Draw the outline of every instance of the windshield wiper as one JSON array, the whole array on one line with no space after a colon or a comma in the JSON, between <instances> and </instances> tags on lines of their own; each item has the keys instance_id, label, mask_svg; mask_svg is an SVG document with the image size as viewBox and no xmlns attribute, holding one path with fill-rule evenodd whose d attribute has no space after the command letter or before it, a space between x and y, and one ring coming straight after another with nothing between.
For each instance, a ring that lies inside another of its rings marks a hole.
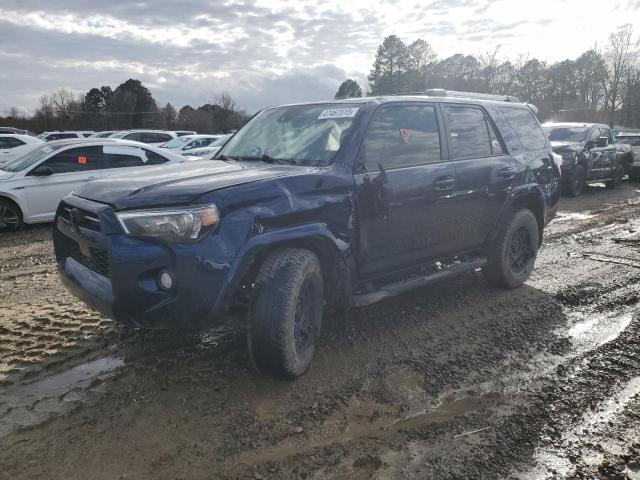
<instances>
[{"instance_id":1,"label":"windshield wiper","mask_svg":"<svg viewBox=\"0 0 640 480\"><path fill-rule=\"evenodd\" d=\"M237 161L238 159L238 157L236 157L225 155L224 154L217 157L217 158L228 161Z\"/></svg>"}]
</instances>

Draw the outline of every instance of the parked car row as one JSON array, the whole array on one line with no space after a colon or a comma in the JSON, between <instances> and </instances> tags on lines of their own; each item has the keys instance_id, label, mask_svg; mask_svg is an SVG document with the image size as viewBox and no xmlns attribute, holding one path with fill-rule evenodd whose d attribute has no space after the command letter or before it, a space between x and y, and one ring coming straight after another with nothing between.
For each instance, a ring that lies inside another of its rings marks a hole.
<instances>
[{"instance_id":1,"label":"parked car row","mask_svg":"<svg viewBox=\"0 0 640 480\"><path fill-rule=\"evenodd\" d=\"M541 125L549 138L554 152L562 157L562 186L564 193L570 196L577 196L581 194L585 185L596 183L604 183L607 188L615 188L622 180L625 175L629 174L631 179L636 179L640 164L636 164L634 158L634 151L628 142L635 141L633 136L622 134L617 136L615 141L609 126L603 124L581 123L546 123ZM640 146L640 134L637 139ZM632 172L636 169L636 175Z\"/></svg>"},{"instance_id":2,"label":"parked car row","mask_svg":"<svg viewBox=\"0 0 640 480\"><path fill-rule=\"evenodd\" d=\"M556 215L561 189L578 196L586 183L603 182L613 189L627 173L634 174L633 148L616 145L609 127L598 124L538 124L536 108L511 97L429 89L425 94L364 98L264 108L232 137L158 131L97 132L92 139L46 142L0 166L0 230L16 230L24 223L54 220L53 240L59 273L66 286L91 307L120 322L144 328L180 328L211 322L233 309L246 315L249 353L257 369L281 378L294 378L307 371L317 347L324 309L343 309L365 305L466 272L481 270L490 283L507 289L521 286L532 272L547 223ZM620 134L616 140L640 143L640 138Z\"/></svg>"}]
</instances>

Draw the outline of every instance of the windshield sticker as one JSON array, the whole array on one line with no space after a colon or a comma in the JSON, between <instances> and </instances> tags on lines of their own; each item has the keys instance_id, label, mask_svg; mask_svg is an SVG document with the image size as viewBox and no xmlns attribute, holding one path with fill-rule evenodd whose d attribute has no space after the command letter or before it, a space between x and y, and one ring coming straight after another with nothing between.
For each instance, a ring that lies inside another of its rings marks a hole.
<instances>
[{"instance_id":1,"label":"windshield sticker","mask_svg":"<svg viewBox=\"0 0 640 480\"><path fill-rule=\"evenodd\" d=\"M87 157L85 156L79 156L78 159L78 163L81 164L87 164Z\"/></svg>"},{"instance_id":2,"label":"windshield sticker","mask_svg":"<svg viewBox=\"0 0 640 480\"><path fill-rule=\"evenodd\" d=\"M337 108L331 109L323 110L320 114L317 119L320 120L329 119L352 118L357 114L359 108Z\"/></svg>"},{"instance_id":3,"label":"windshield sticker","mask_svg":"<svg viewBox=\"0 0 640 480\"><path fill-rule=\"evenodd\" d=\"M409 130L404 128L403 128L399 130L401 131L400 132L402 140L403 143L406 144L409 142Z\"/></svg>"}]
</instances>

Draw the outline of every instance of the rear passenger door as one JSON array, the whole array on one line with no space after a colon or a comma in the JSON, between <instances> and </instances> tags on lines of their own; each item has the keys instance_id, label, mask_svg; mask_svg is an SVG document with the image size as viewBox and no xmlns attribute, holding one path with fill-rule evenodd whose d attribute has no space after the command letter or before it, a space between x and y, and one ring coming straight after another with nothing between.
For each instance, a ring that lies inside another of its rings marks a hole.
<instances>
[{"instance_id":1,"label":"rear passenger door","mask_svg":"<svg viewBox=\"0 0 640 480\"><path fill-rule=\"evenodd\" d=\"M451 163L444 159L441 141L443 131L435 105L427 103L383 105L374 113L358 153L354 175L356 186L359 235L358 260L361 276L367 278L388 274L438 256L450 249L451 241L450 231L447 227L448 220L446 200L453 190L455 182L455 171Z\"/></svg>"},{"instance_id":2,"label":"rear passenger door","mask_svg":"<svg viewBox=\"0 0 640 480\"><path fill-rule=\"evenodd\" d=\"M446 127L449 152L449 157L455 168L456 181L450 204L449 211L456 230L453 240L456 251L468 250L482 245L498 217L517 172L517 163L507 154L492 122L487 113L478 105L450 104L442 104Z\"/></svg>"}]
</instances>

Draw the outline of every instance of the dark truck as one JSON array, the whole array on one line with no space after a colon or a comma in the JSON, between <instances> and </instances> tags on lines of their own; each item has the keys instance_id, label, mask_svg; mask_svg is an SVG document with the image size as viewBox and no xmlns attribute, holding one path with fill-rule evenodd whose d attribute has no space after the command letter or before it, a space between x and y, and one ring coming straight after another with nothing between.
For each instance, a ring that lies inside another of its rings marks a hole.
<instances>
[{"instance_id":1,"label":"dark truck","mask_svg":"<svg viewBox=\"0 0 640 480\"><path fill-rule=\"evenodd\" d=\"M542 128L549 137L554 152L562 156L562 188L565 194L575 197L581 194L586 184L605 183L607 188L615 188L622 180L629 168L627 154L614 143L611 130L607 125L601 124L579 123L545 123Z\"/></svg>"},{"instance_id":2,"label":"dark truck","mask_svg":"<svg viewBox=\"0 0 640 480\"><path fill-rule=\"evenodd\" d=\"M250 356L257 369L285 378L297 377L308 368L315 350L324 310L366 305L462 273L481 269L489 282L509 289L522 285L532 272L545 225L554 215L559 197L559 173L548 142L530 106L506 97L490 97L438 90L420 95L368 98L273 107L262 110L229 140L215 160L151 168L135 177L115 176L92 182L64 199L59 207L53 233L59 273L70 290L90 306L119 321L146 328L182 327L213 320L228 311L246 313Z\"/></svg>"}]
</instances>

